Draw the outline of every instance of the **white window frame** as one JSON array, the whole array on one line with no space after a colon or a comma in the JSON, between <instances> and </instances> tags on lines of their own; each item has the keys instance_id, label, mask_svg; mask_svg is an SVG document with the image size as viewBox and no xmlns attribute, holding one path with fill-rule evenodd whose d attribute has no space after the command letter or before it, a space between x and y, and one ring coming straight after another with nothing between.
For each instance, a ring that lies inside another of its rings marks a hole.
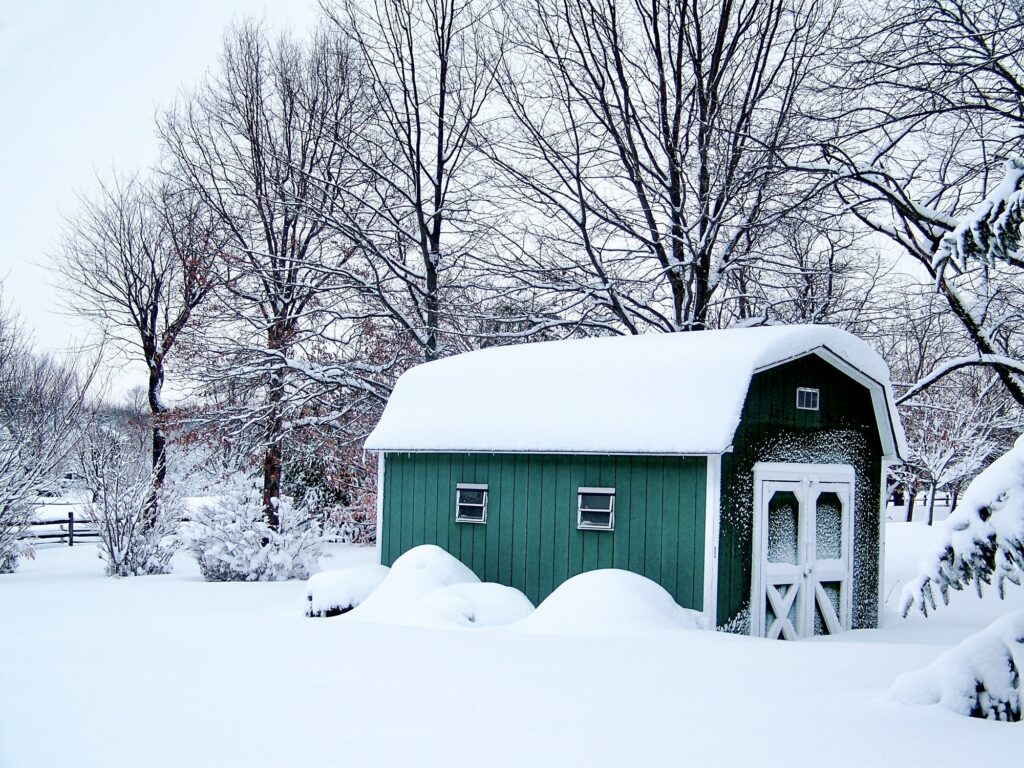
<instances>
[{"instance_id":1,"label":"white window frame","mask_svg":"<svg viewBox=\"0 0 1024 768\"><path fill-rule=\"evenodd\" d=\"M455 517L456 523L482 524L486 524L489 490L487 484L457 483L456 488ZM483 491L483 501L482 505L463 502L460 499L462 490L477 491ZM482 514L479 519L473 518L462 517L459 508L463 506L478 508L482 508Z\"/></svg>"},{"instance_id":2,"label":"white window frame","mask_svg":"<svg viewBox=\"0 0 1024 768\"><path fill-rule=\"evenodd\" d=\"M820 390L816 388L802 387L798 387L796 391L796 407L799 410L814 411L820 411ZM813 396L814 406L801 405L801 394L807 394Z\"/></svg>"},{"instance_id":3,"label":"white window frame","mask_svg":"<svg viewBox=\"0 0 1024 768\"><path fill-rule=\"evenodd\" d=\"M615 500L616 492L615 488L601 487L578 487L578 507L577 526L578 530L597 531L613 531L615 522ZM602 495L610 497L609 509L583 508L583 498L585 494ZM609 522L607 526L600 526L583 522L583 512L607 513L609 517Z\"/></svg>"}]
</instances>

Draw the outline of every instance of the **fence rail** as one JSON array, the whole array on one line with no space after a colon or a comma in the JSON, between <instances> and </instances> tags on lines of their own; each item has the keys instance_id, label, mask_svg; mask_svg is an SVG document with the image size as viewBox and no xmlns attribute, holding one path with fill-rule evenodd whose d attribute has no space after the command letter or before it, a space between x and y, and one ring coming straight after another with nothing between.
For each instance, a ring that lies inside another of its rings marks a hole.
<instances>
[{"instance_id":1,"label":"fence rail","mask_svg":"<svg viewBox=\"0 0 1024 768\"><path fill-rule=\"evenodd\" d=\"M74 546L76 540L95 540L99 538L99 532L97 527L93 522L76 518L74 512L69 510L66 516L35 520L29 527L24 535L27 538L44 541L51 540L58 540L62 544L66 542L69 546Z\"/></svg>"}]
</instances>

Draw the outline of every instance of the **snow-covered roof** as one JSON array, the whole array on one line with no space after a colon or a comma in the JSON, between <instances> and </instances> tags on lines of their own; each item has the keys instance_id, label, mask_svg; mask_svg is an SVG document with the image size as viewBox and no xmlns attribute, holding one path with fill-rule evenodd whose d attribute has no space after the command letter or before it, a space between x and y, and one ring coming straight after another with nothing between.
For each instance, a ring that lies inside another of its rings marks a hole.
<instances>
[{"instance_id":1,"label":"snow-covered roof","mask_svg":"<svg viewBox=\"0 0 1024 768\"><path fill-rule=\"evenodd\" d=\"M905 455L903 434L895 411L886 363L865 342L844 331L823 326L804 325L597 338L536 343L484 349L417 366L400 377L379 423L365 443L368 450L393 451L521 452L684 455L721 453L729 448L738 425L751 377L757 372L812 352L824 357L870 388L885 454Z\"/></svg>"}]
</instances>

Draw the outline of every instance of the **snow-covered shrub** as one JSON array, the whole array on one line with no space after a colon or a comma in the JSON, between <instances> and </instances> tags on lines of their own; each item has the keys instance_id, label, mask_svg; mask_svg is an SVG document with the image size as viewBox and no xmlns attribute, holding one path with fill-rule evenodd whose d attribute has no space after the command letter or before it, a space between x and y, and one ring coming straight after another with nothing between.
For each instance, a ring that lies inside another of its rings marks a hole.
<instances>
[{"instance_id":1,"label":"snow-covered shrub","mask_svg":"<svg viewBox=\"0 0 1024 768\"><path fill-rule=\"evenodd\" d=\"M424 594L420 603L420 616L429 616L446 623L470 627L480 627L504 625L519 621L533 613L535 607L524 594L515 588L488 582L463 582L439 588Z\"/></svg>"},{"instance_id":2,"label":"snow-covered shrub","mask_svg":"<svg viewBox=\"0 0 1024 768\"><path fill-rule=\"evenodd\" d=\"M438 627L478 627L505 624L521 619L533 612L533 604L517 589L491 583L482 583L474 573L456 558L435 545L421 545L410 550L397 559L380 585L348 615L354 620Z\"/></svg>"},{"instance_id":3,"label":"snow-covered shrub","mask_svg":"<svg viewBox=\"0 0 1024 768\"><path fill-rule=\"evenodd\" d=\"M332 510L328 518L328 523L334 534L334 539L342 543L368 546L376 543L376 525L375 512L369 512L363 507L339 507Z\"/></svg>"},{"instance_id":4,"label":"snow-covered shrub","mask_svg":"<svg viewBox=\"0 0 1024 768\"><path fill-rule=\"evenodd\" d=\"M381 583L389 572L389 568L382 565L367 565L363 566L325 571L313 575L309 580L307 586L307 617L331 617L345 613L362 603Z\"/></svg>"},{"instance_id":5,"label":"snow-covered shrub","mask_svg":"<svg viewBox=\"0 0 1024 768\"><path fill-rule=\"evenodd\" d=\"M950 590L962 590L973 582L980 594L983 584L995 583L1002 597L1006 580L1019 585L1024 569L1024 436L1020 436L1011 450L996 460L970 483L956 508L941 525L943 543L929 560L923 562L918 576L903 588L899 607L904 616L915 606L925 615L938 605L934 591L937 587L944 603L948 603Z\"/></svg>"},{"instance_id":6,"label":"snow-covered shrub","mask_svg":"<svg viewBox=\"0 0 1024 768\"><path fill-rule=\"evenodd\" d=\"M555 634L612 635L642 635L650 632L709 628L702 613L679 606L665 589L653 581L633 572L617 569L600 569L579 574L560 584L537 608L535 612L516 626L526 631Z\"/></svg>"},{"instance_id":7,"label":"snow-covered shrub","mask_svg":"<svg viewBox=\"0 0 1024 768\"><path fill-rule=\"evenodd\" d=\"M196 557L203 575L209 581L276 581L292 579L307 579L316 568L324 544L320 526L300 508L296 509L286 501L279 502L280 531L272 530L265 521L260 493L249 485L237 484L227 489L212 502L194 509L189 522L182 530L186 548Z\"/></svg>"},{"instance_id":8,"label":"snow-covered shrub","mask_svg":"<svg viewBox=\"0 0 1024 768\"><path fill-rule=\"evenodd\" d=\"M436 545L420 545L405 552L393 563L387 576L383 581L352 614L362 619L386 622L407 623L417 610L423 595L434 590L454 584L467 583L479 583L479 578L464 564Z\"/></svg>"},{"instance_id":9,"label":"snow-covered shrub","mask_svg":"<svg viewBox=\"0 0 1024 768\"><path fill-rule=\"evenodd\" d=\"M30 559L35 555L30 543L19 540L22 533L29 525L32 517L28 514L18 514L12 511L5 514L3 523L0 527L0 574L12 573L16 570L20 557L26 557Z\"/></svg>"},{"instance_id":10,"label":"snow-covered shrub","mask_svg":"<svg viewBox=\"0 0 1024 768\"><path fill-rule=\"evenodd\" d=\"M1021 673L1024 668L1024 611L1017 611L997 621L941 655L927 668L902 675L895 682L889 694L891 698L905 704L940 704L960 714L973 717L1015 722L1021 720L1023 691Z\"/></svg>"},{"instance_id":11,"label":"snow-covered shrub","mask_svg":"<svg viewBox=\"0 0 1024 768\"><path fill-rule=\"evenodd\" d=\"M149 469L144 449L126 436L110 429L95 429L83 437L79 452L80 467L84 475L84 483L91 500L84 507L84 516L97 526L100 540L99 555L105 562L107 575L119 577L169 573L171 558L179 545L176 537L177 525L182 513L181 500L169 490L155 488L155 474Z\"/></svg>"},{"instance_id":12,"label":"snow-covered shrub","mask_svg":"<svg viewBox=\"0 0 1024 768\"><path fill-rule=\"evenodd\" d=\"M153 489L151 481L147 478L129 486L105 491L97 496L97 501L88 505L87 517L97 524L100 538L99 555L105 562L107 575L120 577L169 573L171 569L170 561L179 545L176 534L181 508L180 500L168 493L157 493L158 507L154 517L152 509Z\"/></svg>"}]
</instances>

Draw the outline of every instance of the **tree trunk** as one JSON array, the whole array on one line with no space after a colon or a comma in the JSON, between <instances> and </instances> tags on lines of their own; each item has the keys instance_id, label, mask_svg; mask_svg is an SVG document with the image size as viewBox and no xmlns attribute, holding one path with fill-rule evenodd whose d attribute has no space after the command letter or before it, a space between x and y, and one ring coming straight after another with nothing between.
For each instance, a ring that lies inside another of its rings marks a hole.
<instances>
[{"instance_id":1,"label":"tree trunk","mask_svg":"<svg viewBox=\"0 0 1024 768\"><path fill-rule=\"evenodd\" d=\"M906 518L906 522L912 522L918 488L917 483L911 483L907 489L908 497Z\"/></svg>"},{"instance_id":2,"label":"tree trunk","mask_svg":"<svg viewBox=\"0 0 1024 768\"><path fill-rule=\"evenodd\" d=\"M927 525L932 526L934 522L934 510L936 491L936 485L933 481L929 487L927 507Z\"/></svg>"},{"instance_id":3,"label":"tree trunk","mask_svg":"<svg viewBox=\"0 0 1024 768\"><path fill-rule=\"evenodd\" d=\"M163 417L166 411L162 401L162 387L164 379L162 360L152 353L149 358L149 373L147 393L151 417L151 457L153 477L153 490L147 503L148 510L147 523L151 528L156 525L159 509L158 493L166 480L166 436L163 429Z\"/></svg>"},{"instance_id":4,"label":"tree trunk","mask_svg":"<svg viewBox=\"0 0 1024 768\"><path fill-rule=\"evenodd\" d=\"M263 506L264 516L268 526L275 531L280 531L279 503L281 492L283 457L281 445L281 435L283 428L283 420L281 411L283 396L283 377L280 371L275 371L272 377L269 395L270 412L267 419L265 430L266 445L263 466Z\"/></svg>"}]
</instances>

